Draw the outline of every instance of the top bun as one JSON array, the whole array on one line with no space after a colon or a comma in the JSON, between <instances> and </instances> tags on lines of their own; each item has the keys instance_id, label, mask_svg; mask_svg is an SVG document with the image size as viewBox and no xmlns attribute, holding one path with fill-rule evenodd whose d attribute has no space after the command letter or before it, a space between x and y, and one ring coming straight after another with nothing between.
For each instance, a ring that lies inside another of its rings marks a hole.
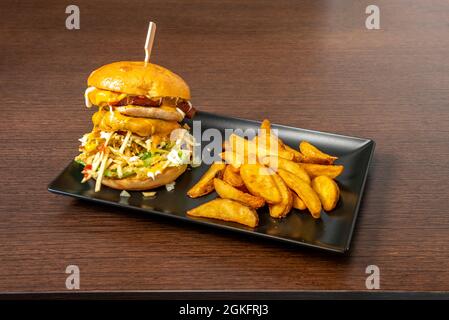
<instances>
[{"instance_id":1,"label":"top bun","mask_svg":"<svg viewBox=\"0 0 449 320\"><path fill-rule=\"evenodd\" d=\"M96 87L100 89L124 93L132 95L140 95L152 97L178 97L187 100L191 99L190 90L186 83L181 77L167 69L158 65L149 63L133 61L122 61L105 65L94 71L90 75L88 79L88 86Z\"/></svg>"}]
</instances>

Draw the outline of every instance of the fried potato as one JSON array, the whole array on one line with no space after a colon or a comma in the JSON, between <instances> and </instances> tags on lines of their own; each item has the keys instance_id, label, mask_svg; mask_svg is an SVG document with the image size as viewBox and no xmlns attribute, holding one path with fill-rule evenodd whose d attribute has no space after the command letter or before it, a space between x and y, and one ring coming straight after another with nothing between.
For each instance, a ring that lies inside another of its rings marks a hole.
<instances>
[{"instance_id":1,"label":"fried potato","mask_svg":"<svg viewBox=\"0 0 449 320\"><path fill-rule=\"evenodd\" d=\"M321 203L319 197L309 184L298 178L292 173L288 171L283 169L279 169L278 173L290 189L292 189L301 199L305 204L308 209L314 218L320 218L321 212Z\"/></svg>"},{"instance_id":2,"label":"fried potato","mask_svg":"<svg viewBox=\"0 0 449 320\"><path fill-rule=\"evenodd\" d=\"M321 201L323 207L325 211L329 211L333 210L338 202L340 195L340 191L338 186L336 182L330 178L326 176L319 176L314 178L312 182L312 187L318 195Z\"/></svg>"},{"instance_id":3,"label":"fried potato","mask_svg":"<svg viewBox=\"0 0 449 320\"><path fill-rule=\"evenodd\" d=\"M249 150L249 140L234 133L232 133L229 137L228 141L224 142L225 149L230 149L230 151L235 152L247 154ZM254 154L255 152L255 148L253 152Z\"/></svg>"},{"instance_id":4,"label":"fried potato","mask_svg":"<svg viewBox=\"0 0 449 320\"><path fill-rule=\"evenodd\" d=\"M235 134L231 134L229 137L229 141L225 142L224 145L226 151L231 151L240 154L243 158L246 163L254 164L259 159L265 156L270 155L277 155L280 157L292 160L294 157L293 153L289 152L283 146L278 143L278 139L273 135L267 133L262 135L254 137L252 140L248 140Z\"/></svg>"},{"instance_id":5,"label":"fried potato","mask_svg":"<svg viewBox=\"0 0 449 320\"><path fill-rule=\"evenodd\" d=\"M213 191L214 189L213 179L218 176L220 176L225 168L226 164L222 162L214 162L209 168L206 172L201 178L187 193L188 196L192 198L196 198L207 194Z\"/></svg>"},{"instance_id":6,"label":"fried potato","mask_svg":"<svg viewBox=\"0 0 449 320\"><path fill-rule=\"evenodd\" d=\"M234 187L221 179L215 178L214 181L214 188L217 193L221 198L235 200L255 209L262 207L265 203L264 199L260 197L254 196L248 193L245 193Z\"/></svg>"},{"instance_id":7,"label":"fried potato","mask_svg":"<svg viewBox=\"0 0 449 320\"><path fill-rule=\"evenodd\" d=\"M305 158L303 154L300 151L296 150L289 146L285 144L283 144L283 145L285 149L293 154L293 160L296 162L302 162Z\"/></svg>"},{"instance_id":8,"label":"fried potato","mask_svg":"<svg viewBox=\"0 0 449 320\"><path fill-rule=\"evenodd\" d=\"M238 155L243 162L248 163L257 163L257 146L255 143L235 134L231 134L228 141L224 143L225 150L226 152L230 151Z\"/></svg>"},{"instance_id":9,"label":"fried potato","mask_svg":"<svg viewBox=\"0 0 449 320\"><path fill-rule=\"evenodd\" d=\"M300 210L304 210L307 209L307 208L304 202L299 197L296 193L292 192L293 194L293 208Z\"/></svg>"},{"instance_id":10,"label":"fried potato","mask_svg":"<svg viewBox=\"0 0 449 320\"><path fill-rule=\"evenodd\" d=\"M294 159L294 154L287 150L283 147L282 143L279 143L279 139L273 134L267 133L267 131L263 131L266 133L255 137L251 142L255 143L259 159L265 156L270 155L278 156L285 159L292 160Z\"/></svg>"},{"instance_id":11,"label":"fried potato","mask_svg":"<svg viewBox=\"0 0 449 320\"><path fill-rule=\"evenodd\" d=\"M283 158L296 161L297 162L301 161L304 157L299 151L294 149L287 145L278 137L277 136L278 143L280 148L284 149L286 151L283 151L285 156ZM261 124L260 129L265 130L271 135L275 136L271 130L271 124L269 120L268 119L264 119ZM287 153L291 153L288 156Z\"/></svg>"},{"instance_id":12,"label":"fried potato","mask_svg":"<svg viewBox=\"0 0 449 320\"><path fill-rule=\"evenodd\" d=\"M271 129L271 123L266 119L262 122L261 127L261 129L269 130L265 128L268 128L271 130L267 131L271 134L270 135L276 138L279 145L278 146L281 151L279 152L279 156L286 159L297 161L294 159L298 158L299 151L297 151L291 148L287 145L276 135L275 135Z\"/></svg>"},{"instance_id":13,"label":"fried potato","mask_svg":"<svg viewBox=\"0 0 449 320\"><path fill-rule=\"evenodd\" d=\"M243 155L237 154L239 153L234 152L227 150L229 151L227 151L220 153L220 157L225 161L225 163L230 165L234 168L239 169L242 164L245 163L245 159L244 159Z\"/></svg>"},{"instance_id":14,"label":"fried potato","mask_svg":"<svg viewBox=\"0 0 449 320\"><path fill-rule=\"evenodd\" d=\"M278 168L280 168L288 171L292 173L300 179L301 179L309 184L311 183L311 180L308 174L301 166L301 165L296 162L278 157L270 156L269 156L262 159L263 164L268 166L274 170L277 171Z\"/></svg>"},{"instance_id":15,"label":"fried potato","mask_svg":"<svg viewBox=\"0 0 449 320\"><path fill-rule=\"evenodd\" d=\"M227 165L223 173L223 180L228 183L232 186L238 188L240 188L244 186L244 183L239 173L239 170L237 174L232 168L232 165Z\"/></svg>"},{"instance_id":16,"label":"fried potato","mask_svg":"<svg viewBox=\"0 0 449 320\"><path fill-rule=\"evenodd\" d=\"M267 131L271 131L271 124L270 120L266 119L265 119L261 122L260 129L262 129Z\"/></svg>"},{"instance_id":17,"label":"fried potato","mask_svg":"<svg viewBox=\"0 0 449 320\"><path fill-rule=\"evenodd\" d=\"M240 168L238 167L236 167L231 164L229 164L229 170L230 170L234 173L238 174L239 176L240 172Z\"/></svg>"},{"instance_id":18,"label":"fried potato","mask_svg":"<svg viewBox=\"0 0 449 320\"><path fill-rule=\"evenodd\" d=\"M332 156L325 153L321 151L317 148L308 142L306 141L302 141L299 146L300 150L300 151L304 156L305 157L302 161L304 162L320 164L333 164L335 160L339 159L337 158L339 157Z\"/></svg>"},{"instance_id":19,"label":"fried potato","mask_svg":"<svg viewBox=\"0 0 449 320\"><path fill-rule=\"evenodd\" d=\"M309 175L312 179L315 177L323 175L327 176L333 179L337 177L342 173L344 169L344 165L323 165L319 164L303 163L299 163L299 164Z\"/></svg>"},{"instance_id":20,"label":"fried potato","mask_svg":"<svg viewBox=\"0 0 449 320\"><path fill-rule=\"evenodd\" d=\"M271 144L276 145L278 146L275 146L279 149L283 149L284 144L280 138L276 135L274 133L271 129L271 124L270 120L266 119L264 119L260 125L259 138L260 140L261 138L261 143L265 143L269 148ZM290 154L286 157L290 158Z\"/></svg>"},{"instance_id":21,"label":"fried potato","mask_svg":"<svg viewBox=\"0 0 449 320\"><path fill-rule=\"evenodd\" d=\"M256 227L259 221L257 212L255 210L236 201L228 199L219 199L219 198L208 202L188 211L187 210L187 214L192 216L210 218L239 223L251 227Z\"/></svg>"},{"instance_id":22,"label":"fried potato","mask_svg":"<svg viewBox=\"0 0 449 320\"><path fill-rule=\"evenodd\" d=\"M240 174L243 180L246 187L250 192L252 194L256 196L261 197L271 204L278 203L282 201L282 197L272 176L274 172L260 164L243 164L240 168Z\"/></svg>"},{"instance_id":23,"label":"fried potato","mask_svg":"<svg viewBox=\"0 0 449 320\"><path fill-rule=\"evenodd\" d=\"M269 204L269 210L270 216L274 218L281 218L286 216L290 211L292 207L293 203L293 197L292 193L287 186L280 176L276 174L273 174L273 180L275 181L276 185L280 192L282 197L282 201L277 204Z\"/></svg>"}]
</instances>

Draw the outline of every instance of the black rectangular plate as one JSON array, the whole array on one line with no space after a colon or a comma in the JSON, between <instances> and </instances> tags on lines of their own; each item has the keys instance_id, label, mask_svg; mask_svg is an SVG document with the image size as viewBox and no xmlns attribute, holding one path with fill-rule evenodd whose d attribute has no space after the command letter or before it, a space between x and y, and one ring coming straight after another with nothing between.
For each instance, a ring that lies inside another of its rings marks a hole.
<instances>
[{"instance_id":1,"label":"black rectangular plate","mask_svg":"<svg viewBox=\"0 0 449 320\"><path fill-rule=\"evenodd\" d=\"M100 192L94 193L93 181L82 184L82 166L72 161L64 171L49 185L48 190L55 193L140 211L147 213L160 215L257 236L273 239L304 246L342 253L346 252L349 248L358 213L371 159L374 151L375 144L373 140L338 135L278 125L272 125L272 129L277 129L280 137L286 144L296 148L301 140L307 140L324 151L339 157L337 164L345 165L345 171L336 179L341 189L341 198L336 208L329 214L322 212L321 219L315 220L309 213L293 210L286 218L280 219L271 218L266 207L258 210L260 219L259 224L256 228L251 228L235 223L211 219L191 217L186 215L186 211L212 199L216 197L215 193L196 199L192 199L186 196L188 189L195 184L207 169L208 165L203 164L199 167L187 171L177 180L175 189L169 192L163 187L157 189L157 195L154 199L144 198L141 192L130 192L131 198L120 197L120 191L103 186ZM194 120L201 120L202 131L215 127L223 133L225 129L258 129L260 122L215 115L204 112L198 112Z\"/></svg>"}]
</instances>

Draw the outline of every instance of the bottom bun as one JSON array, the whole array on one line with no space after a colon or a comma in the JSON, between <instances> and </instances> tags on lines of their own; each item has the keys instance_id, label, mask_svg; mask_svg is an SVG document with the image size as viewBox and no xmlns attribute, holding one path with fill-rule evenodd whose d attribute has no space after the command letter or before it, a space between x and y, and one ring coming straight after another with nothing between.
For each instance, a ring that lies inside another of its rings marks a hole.
<instances>
[{"instance_id":1,"label":"bottom bun","mask_svg":"<svg viewBox=\"0 0 449 320\"><path fill-rule=\"evenodd\" d=\"M121 179L114 179L103 177L102 184L115 189L124 190L133 190L137 191L148 190L156 188L170 183L176 180L181 174L185 172L187 165L175 167L169 167L162 173L156 176L155 179L150 178L146 179L139 179L134 177Z\"/></svg>"}]
</instances>

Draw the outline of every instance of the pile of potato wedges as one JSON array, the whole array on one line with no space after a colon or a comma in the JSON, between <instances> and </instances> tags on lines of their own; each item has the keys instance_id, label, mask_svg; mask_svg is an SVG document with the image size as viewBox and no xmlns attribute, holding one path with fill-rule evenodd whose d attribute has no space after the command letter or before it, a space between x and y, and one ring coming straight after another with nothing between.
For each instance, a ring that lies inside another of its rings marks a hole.
<instances>
[{"instance_id":1,"label":"pile of potato wedges","mask_svg":"<svg viewBox=\"0 0 449 320\"><path fill-rule=\"evenodd\" d=\"M224 145L224 151L220 154L222 161L214 162L196 184L188 191L187 195L192 198L197 198L215 191L219 197L186 212L190 216L211 218L235 222L254 228L258 225L259 218L256 210L267 204L270 216L274 218L282 218L289 214L293 208L300 210L307 210L314 218L319 219L322 211L330 212L335 208L339 200L340 192L338 184L333 180L343 172L344 167L333 163L339 158L325 153L306 141L302 141L297 150L287 145L275 135L268 120L263 120L258 135L249 140L232 133Z\"/></svg>"}]
</instances>

